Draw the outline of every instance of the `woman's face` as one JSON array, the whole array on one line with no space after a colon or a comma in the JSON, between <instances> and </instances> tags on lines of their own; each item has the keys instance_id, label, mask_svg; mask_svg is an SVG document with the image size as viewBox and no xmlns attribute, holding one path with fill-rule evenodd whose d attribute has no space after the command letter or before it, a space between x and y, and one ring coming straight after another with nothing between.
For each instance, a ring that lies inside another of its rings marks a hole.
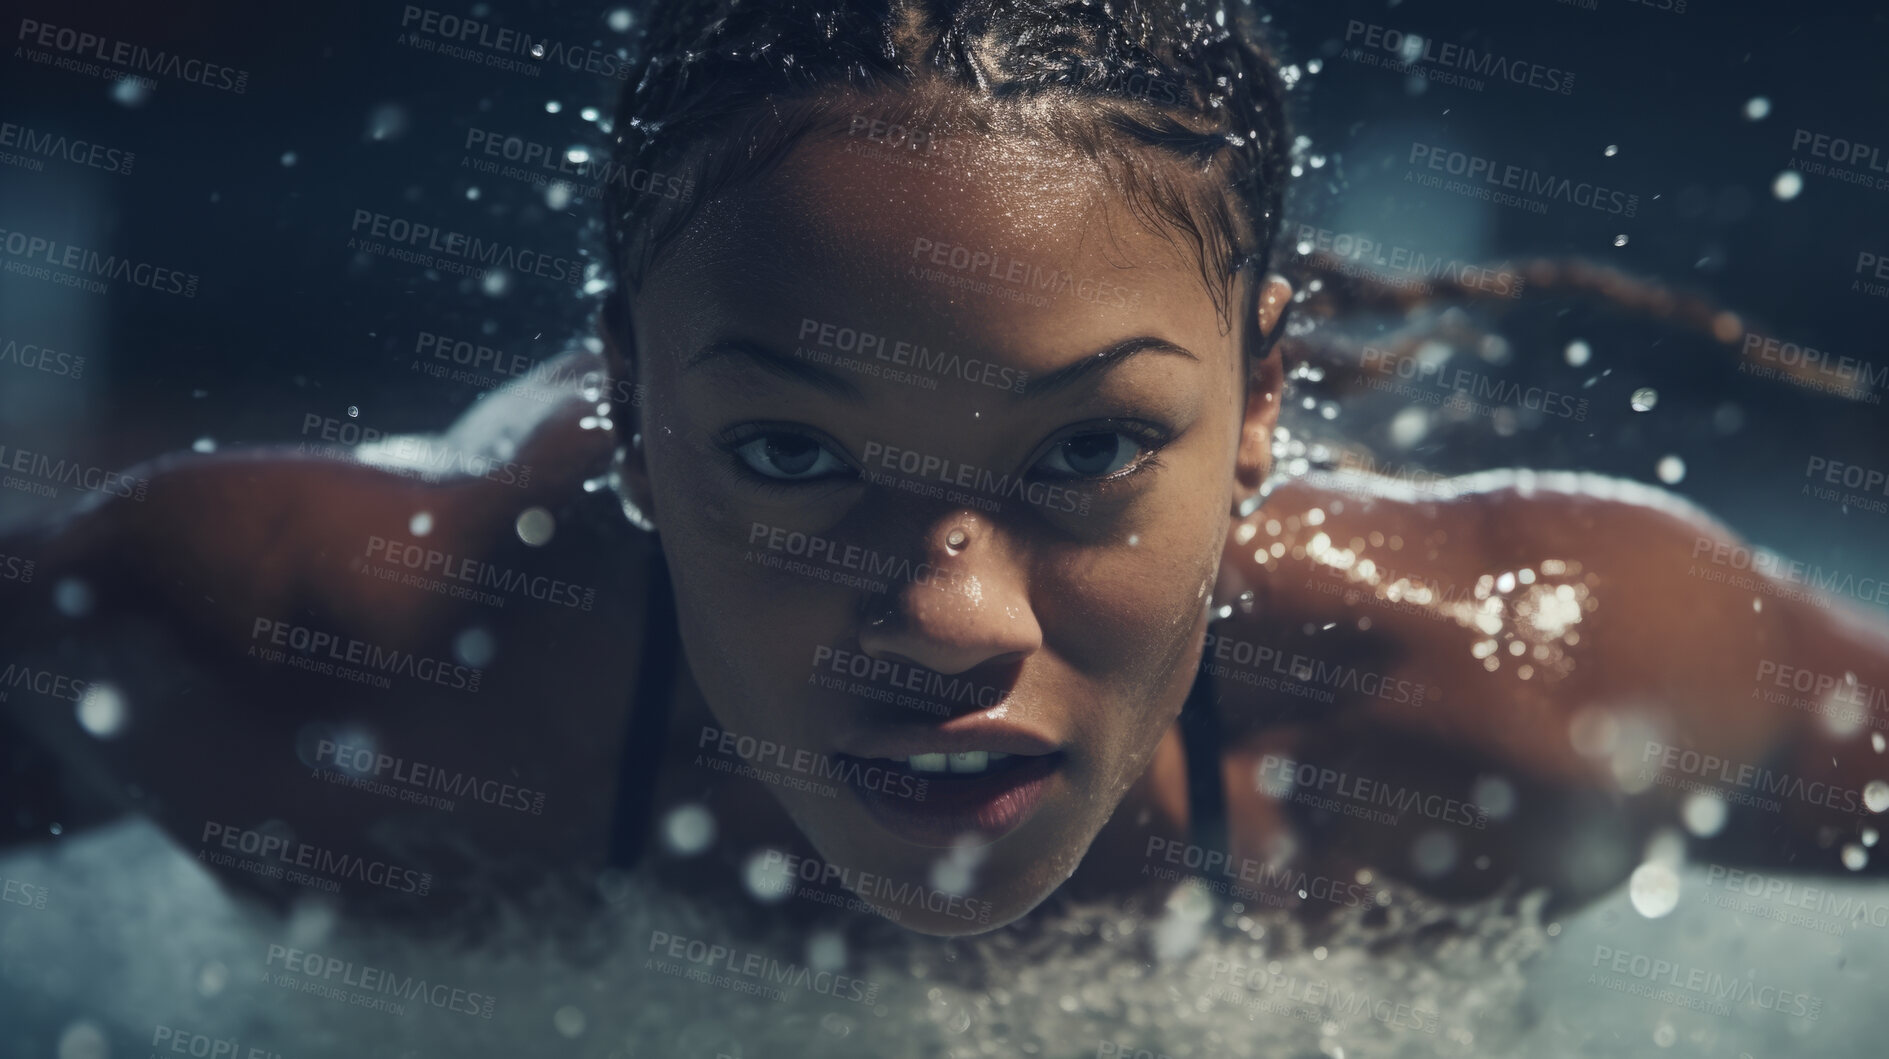
<instances>
[{"instance_id":1,"label":"woman's face","mask_svg":"<svg viewBox=\"0 0 1889 1059\"><path fill-rule=\"evenodd\" d=\"M691 669L727 739L701 732L704 760L738 752L785 782L768 784L840 881L914 930L949 935L991 929L1027 913L1071 873L1178 713L1195 674L1209 597L1237 491L1259 481L1276 398L1274 376L1249 389L1238 328L1225 332L1190 243L1138 224L1099 168L1046 145L984 135L958 140L951 164L890 147L862 134L802 141L776 172L707 203L633 299L648 498L676 586L681 634Z\"/></svg>"}]
</instances>

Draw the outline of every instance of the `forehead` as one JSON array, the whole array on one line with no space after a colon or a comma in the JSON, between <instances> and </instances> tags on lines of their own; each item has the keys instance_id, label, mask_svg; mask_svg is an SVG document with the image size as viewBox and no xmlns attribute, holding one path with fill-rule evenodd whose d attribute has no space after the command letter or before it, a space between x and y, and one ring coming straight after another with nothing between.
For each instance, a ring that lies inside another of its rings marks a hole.
<instances>
[{"instance_id":1,"label":"forehead","mask_svg":"<svg viewBox=\"0 0 1889 1059\"><path fill-rule=\"evenodd\" d=\"M792 335L805 320L975 346L1039 371L1055 365L1056 354L1092 349L1129 334L1155 333L1192 349L1227 342L1192 243L1138 219L1102 164L1036 139L972 132L939 137L887 123L855 119L853 130L803 139L776 168L705 203L636 296L636 317L667 346L710 341L732 320L758 340Z\"/></svg>"}]
</instances>

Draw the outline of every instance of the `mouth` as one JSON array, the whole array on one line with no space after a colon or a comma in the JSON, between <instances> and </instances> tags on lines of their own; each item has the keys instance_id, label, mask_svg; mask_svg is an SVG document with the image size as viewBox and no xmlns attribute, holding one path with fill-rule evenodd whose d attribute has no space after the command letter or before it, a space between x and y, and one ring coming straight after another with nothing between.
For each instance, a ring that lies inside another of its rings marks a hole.
<instances>
[{"instance_id":1,"label":"mouth","mask_svg":"<svg viewBox=\"0 0 1889 1059\"><path fill-rule=\"evenodd\" d=\"M839 755L859 767L847 769L849 784L873 817L896 836L919 845L948 849L967 837L981 844L995 841L1022 826L1041 802L1049 780L1066 760L1063 752L1025 753L972 749L960 751L926 751L893 758Z\"/></svg>"}]
</instances>

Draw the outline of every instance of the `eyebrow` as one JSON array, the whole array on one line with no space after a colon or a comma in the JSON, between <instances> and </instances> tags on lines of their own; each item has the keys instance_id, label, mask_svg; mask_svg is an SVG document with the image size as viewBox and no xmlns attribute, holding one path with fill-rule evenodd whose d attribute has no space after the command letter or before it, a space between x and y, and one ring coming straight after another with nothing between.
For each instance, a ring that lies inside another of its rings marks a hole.
<instances>
[{"instance_id":1,"label":"eyebrow","mask_svg":"<svg viewBox=\"0 0 1889 1059\"><path fill-rule=\"evenodd\" d=\"M855 383L836 372L749 340L741 339L722 339L708 343L684 360L682 370L686 372L707 363L726 358L743 360L773 375L809 386L855 402L864 400L864 393ZM1100 372L1108 371L1136 355L1150 353L1182 357L1198 363L1199 358L1187 349L1163 339L1144 335L1123 340L1026 383L1020 396L1037 398L1066 389Z\"/></svg>"}]
</instances>

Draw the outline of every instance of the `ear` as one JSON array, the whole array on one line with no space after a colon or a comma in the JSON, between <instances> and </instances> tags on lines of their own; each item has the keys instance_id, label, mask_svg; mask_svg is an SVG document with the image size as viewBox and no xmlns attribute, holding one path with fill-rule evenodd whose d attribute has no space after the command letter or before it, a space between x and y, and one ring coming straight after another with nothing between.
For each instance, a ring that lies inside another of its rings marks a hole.
<instances>
[{"instance_id":1,"label":"ear","mask_svg":"<svg viewBox=\"0 0 1889 1059\"><path fill-rule=\"evenodd\" d=\"M643 441L646 389L641 380L639 357L628 307L628 293L620 289L611 294L596 319L596 329L601 343L605 369L612 384L607 391L619 399L612 411L618 437L616 467L622 499L635 511L626 511L632 522L652 530L655 516L651 486Z\"/></svg>"},{"instance_id":2,"label":"ear","mask_svg":"<svg viewBox=\"0 0 1889 1059\"><path fill-rule=\"evenodd\" d=\"M1264 279L1257 301L1255 339L1249 347L1267 349L1263 356L1248 355L1246 366L1245 404L1236 464L1237 500L1245 500L1255 495L1271 471L1273 434L1278 421L1283 395L1283 354L1277 342L1267 344L1284 315L1293 293L1291 286L1283 277L1273 274Z\"/></svg>"}]
</instances>

